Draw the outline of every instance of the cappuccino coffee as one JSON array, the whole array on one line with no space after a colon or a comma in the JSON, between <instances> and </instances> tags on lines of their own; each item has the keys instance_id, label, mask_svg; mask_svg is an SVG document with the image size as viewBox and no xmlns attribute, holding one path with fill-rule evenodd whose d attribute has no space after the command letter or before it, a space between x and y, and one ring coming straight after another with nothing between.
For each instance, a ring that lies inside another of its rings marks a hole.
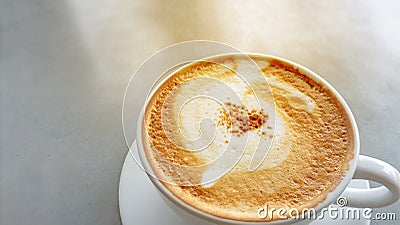
<instances>
[{"instance_id":1,"label":"cappuccino coffee","mask_svg":"<svg viewBox=\"0 0 400 225\"><path fill-rule=\"evenodd\" d=\"M222 218L241 221L266 221L259 218L257 212L260 207L296 209L300 212L305 208L312 208L325 200L329 192L336 188L349 168L349 161L353 158L354 138L351 122L339 101L329 89L290 64L266 56L244 55L223 55L191 63L174 72L159 84L150 95L144 114L142 134L146 157L155 175L170 192L188 205L209 214ZM252 65L256 65L256 71Z\"/></svg>"}]
</instances>

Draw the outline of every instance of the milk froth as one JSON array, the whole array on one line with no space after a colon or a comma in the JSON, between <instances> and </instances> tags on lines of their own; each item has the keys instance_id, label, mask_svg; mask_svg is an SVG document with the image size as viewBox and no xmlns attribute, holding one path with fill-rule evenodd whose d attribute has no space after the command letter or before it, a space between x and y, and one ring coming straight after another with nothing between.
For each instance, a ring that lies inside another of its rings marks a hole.
<instances>
[{"instance_id":1,"label":"milk froth","mask_svg":"<svg viewBox=\"0 0 400 225\"><path fill-rule=\"evenodd\" d=\"M144 123L146 140L146 154L156 174L170 191L187 203L199 209L217 216L241 220L257 221L256 208L269 202L275 206L302 207L317 204L341 176L343 171L351 157L352 135L348 120L344 115L337 100L328 90L290 66L262 57L252 57L254 63L243 56L223 56L193 63L177 71L162 84L153 94L146 111ZM243 122L243 118L250 118L252 113L257 116L256 127L250 128L251 123L247 121ZM247 117L235 116L239 112ZM329 158L329 163L324 162Z\"/></svg>"}]
</instances>

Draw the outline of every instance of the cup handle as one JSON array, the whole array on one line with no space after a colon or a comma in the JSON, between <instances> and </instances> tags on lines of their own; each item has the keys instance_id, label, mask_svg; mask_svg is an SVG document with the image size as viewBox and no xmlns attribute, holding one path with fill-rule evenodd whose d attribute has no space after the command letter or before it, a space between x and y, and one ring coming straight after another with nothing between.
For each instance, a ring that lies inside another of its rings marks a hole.
<instances>
[{"instance_id":1,"label":"cup handle","mask_svg":"<svg viewBox=\"0 0 400 225\"><path fill-rule=\"evenodd\" d=\"M359 155L356 170L353 179L362 179L369 180L381 183L383 186L371 189L347 188L345 190L341 195L347 199L347 206L361 208L376 208L388 206L398 201L400 197L400 176L399 171L389 164L380 160L370 157L362 155Z\"/></svg>"}]
</instances>

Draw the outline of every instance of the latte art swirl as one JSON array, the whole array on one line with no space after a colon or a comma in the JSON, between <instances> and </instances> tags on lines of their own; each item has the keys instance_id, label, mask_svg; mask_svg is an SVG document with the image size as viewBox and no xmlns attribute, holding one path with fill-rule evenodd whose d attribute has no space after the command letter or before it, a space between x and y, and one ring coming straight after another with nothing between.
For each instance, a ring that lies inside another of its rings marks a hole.
<instances>
[{"instance_id":1,"label":"latte art swirl","mask_svg":"<svg viewBox=\"0 0 400 225\"><path fill-rule=\"evenodd\" d=\"M325 198L330 189L335 187L347 167L352 154L353 139L349 122L339 102L330 91L289 65L266 57L251 56L252 61L245 56L237 55L226 55L192 63L176 71L161 84L150 97L143 121L143 130L146 156L157 176L172 193L188 204L203 211L220 217L245 221L258 221L257 207L267 204L272 207L280 208L285 207L297 208L312 207Z\"/></svg>"}]
</instances>

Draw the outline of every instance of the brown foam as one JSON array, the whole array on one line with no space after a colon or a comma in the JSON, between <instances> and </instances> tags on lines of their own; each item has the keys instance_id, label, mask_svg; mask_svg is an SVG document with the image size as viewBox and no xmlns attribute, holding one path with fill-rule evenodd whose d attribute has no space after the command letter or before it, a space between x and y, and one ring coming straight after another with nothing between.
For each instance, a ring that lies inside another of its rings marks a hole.
<instances>
[{"instance_id":1,"label":"brown foam","mask_svg":"<svg viewBox=\"0 0 400 225\"><path fill-rule=\"evenodd\" d=\"M266 221L258 219L257 210L266 204L271 208L296 208L300 211L304 208L314 207L325 199L328 193L336 187L348 169L349 162L353 157L353 136L351 124L342 106L333 94L325 87L302 73L297 69L280 61L272 60L262 71L266 77L274 77L277 81L290 86L304 93L316 103L312 113L292 106L297 100L289 97L285 90L277 86L271 85L275 105L280 116L284 118L285 124L290 133L288 137L292 143L291 151L286 159L276 167L250 172L231 172L220 179L212 186L207 188L200 185L192 186L175 185L163 182L164 186L180 199L186 203L202 211L219 217L244 221ZM179 90L179 84L196 76L207 76L211 74L231 74L222 66L208 62L197 62L174 74L155 92L146 110L143 130L146 146L146 155L155 173L162 178L169 178L176 179L175 175L181 173L169 164L193 166L205 163L192 152L184 151L169 141L165 132L175 132L162 129L161 112L163 107L168 108L170 103L165 101L172 90ZM234 57L218 58L219 63L234 62ZM269 59L262 57L251 57L259 64ZM201 174L193 174L193 180L201 180Z\"/></svg>"},{"instance_id":2,"label":"brown foam","mask_svg":"<svg viewBox=\"0 0 400 225\"><path fill-rule=\"evenodd\" d=\"M229 102L225 102L225 106L228 108L229 114L224 110L221 109L220 121L218 121L218 125L222 125L226 127L229 131L237 136L239 136L247 132L252 130L259 129L268 119L269 115L264 112L263 109L258 110L254 109L250 110L243 105L239 105Z\"/></svg>"}]
</instances>

